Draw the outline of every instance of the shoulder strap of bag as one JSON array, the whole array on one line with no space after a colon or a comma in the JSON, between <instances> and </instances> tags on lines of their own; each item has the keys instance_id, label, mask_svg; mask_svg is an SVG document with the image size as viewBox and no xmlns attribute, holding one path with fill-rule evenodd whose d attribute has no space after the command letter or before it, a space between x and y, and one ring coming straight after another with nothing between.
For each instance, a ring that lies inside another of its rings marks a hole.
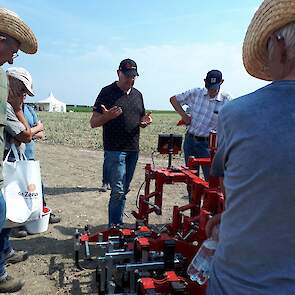
<instances>
[{"instance_id":1,"label":"shoulder strap of bag","mask_svg":"<svg viewBox=\"0 0 295 295\"><path fill-rule=\"evenodd\" d=\"M19 155L17 151L17 149L15 145L16 144L11 144L11 150L9 151L12 151L14 156L15 160L18 161L20 160Z\"/></svg>"}]
</instances>

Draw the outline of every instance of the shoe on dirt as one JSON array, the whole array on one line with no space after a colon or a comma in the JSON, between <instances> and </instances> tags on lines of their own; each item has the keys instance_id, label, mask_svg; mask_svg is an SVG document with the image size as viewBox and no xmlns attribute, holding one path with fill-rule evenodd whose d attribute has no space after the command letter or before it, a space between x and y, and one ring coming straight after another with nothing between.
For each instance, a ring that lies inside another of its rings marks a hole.
<instances>
[{"instance_id":1,"label":"shoe on dirt","mask_svg":"<svg viewBox=\"0 0 295 295\"><path fill-rule=\"evenodd\" d=\"M0 293L13 293L18 291L21 290L25 283L24 280L20 280L12 277L9 275L8 274L5 278L0 280Z\"/></svg>"},{"instance_id":2,"label":"shoe on dirt","mask_svg":"<svg viewBox=\"0 0 295 295\"><path fill-rule=\"evenodd\" d=\"M20 227L12 229L10 236L14 237L15 238L23 238L27 236L28 234L28 233L25 227Z\"/></svg>"},{"instance_id":3,"label":"shoe on dirt","mask_svg":"<svg viewBox=\"0 0 295 295\"><path fill-rule=\"evenodd\" d=\"M60 222L61 221L61 217L58 216L53 213L50 213L49 222L51 224L55 224Z\"/></svg>"},{"instance_id":4,"label":"shoe on dirt","mask_svg":"<svg viewBox=\"0 0 295 295\"><path fill-rule=\"evenodd\" d=\"M21 251L13 250L6 256L5 260L7 264L14 264L25 261L28 257L28 252L24 251Z\"/></svg>"}]
</instances>

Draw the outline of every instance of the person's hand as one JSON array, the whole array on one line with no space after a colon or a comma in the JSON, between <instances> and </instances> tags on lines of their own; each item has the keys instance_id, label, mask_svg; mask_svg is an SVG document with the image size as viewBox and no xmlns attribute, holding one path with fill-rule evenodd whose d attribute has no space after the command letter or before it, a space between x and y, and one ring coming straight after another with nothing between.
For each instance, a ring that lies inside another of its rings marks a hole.
<instances>
[{"instance_id":1,"label":"person's hand","mask_svg":"<svg viewBox=\"0 0 295 295\"><path fill-rule=\"evenodd\" d=\"M117 106L113 106L112 108L108 109L103 105L101 105L103 115L109 120L111 120L116 118L120 115L121 115L123 111L122 112L122 108Z\"/></svg>"},{"instance_id":2,"label":"person's hand","mask_svg":"<svg viewBox=\"0 0 295 295\"><path fill-rule=\"evenodd\" d=\"M39 131L43 131L44 130L44 126L42 122L40 121L37 122L37 126L39 130Z\"/></svg>"},{"instance_id":3,"label":"person's hand","mask_svg":"<svg viewBox=\"0 0 295 295\"><path fill-rule=\"evenodd\" d=\"M210 238L212 236L213 232L217 230L215 227L219 225L221 220L221 214L222 213L214 215L211 219L210 218L206 225L206 227L205 229L207 237Z\"/></svg>"},{"instance_id":4,"label":"person's hand","mask_svg":"<svg viewBox=\"0 0 295 295\"><path fill-rule=\"evenodd\" d=\"M190 125L191 123L191 115L187 114L186 114L182 116L182 121L183 121L185 125Z\"/></svg>"},{"instance_id":5,"label":"person's hand","mask_svg":"<svg viewBox=\"0 0 295 295\"><path fill-rule=\"evenodd\" d=\"M140 125L141 127L145 127L151 124L153 120L152 119L151 112L147 112L147 114L142 117L141 120Z\"/></svg>"}]
</instances>

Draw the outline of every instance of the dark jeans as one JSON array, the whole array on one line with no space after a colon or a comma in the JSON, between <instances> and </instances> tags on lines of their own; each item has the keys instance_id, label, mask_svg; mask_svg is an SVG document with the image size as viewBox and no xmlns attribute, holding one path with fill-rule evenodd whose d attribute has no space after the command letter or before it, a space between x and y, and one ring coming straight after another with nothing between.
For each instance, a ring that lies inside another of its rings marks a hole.
<instances>
[{"instance_id":1,"label":"dark jeans","mask_svg":"<svg viewBox=\"0 0 295 295\"><path fill-rule=\"evenodd\" d=\"M103 169L102 182L103 186L105 184L109 185L107 184L110 184L109 173L107 168L106 159L106 152L104 152L104 156Z\"/></svg>"},{"instance_id":2,"label":"dark jeans","mask_svg":"<svg viewBox=\"0 0 295 295\"><path fill-rule=\"evenodd\" d=\"M186 166L188 164L188 160L190 156L198 157L199 158L205 158L210 157L208 143L208 141L199 141L192 136L191 137L188 133L185 135L184 148L184 153ZM210 171L209 165L202 168L205 180L208 180ZM196 168L199 172L200 167L198 166Z\"/></svg>"},{"instance_id":3,"label":"dark jeans","mask_svg":"<svg viewBox=\"0 0 295 295\"><path fill-rule=\"evenodd\" d=\"M125 206L126 196L129 190L129 188L135 169L138 158L138 152L134 151L130 152L110 151L105 151L105 159L110 178L111 192L109 204L108 208L109 212L109 226L116 224L123 224L123 215Z\"/></svg>"}]
</instances>

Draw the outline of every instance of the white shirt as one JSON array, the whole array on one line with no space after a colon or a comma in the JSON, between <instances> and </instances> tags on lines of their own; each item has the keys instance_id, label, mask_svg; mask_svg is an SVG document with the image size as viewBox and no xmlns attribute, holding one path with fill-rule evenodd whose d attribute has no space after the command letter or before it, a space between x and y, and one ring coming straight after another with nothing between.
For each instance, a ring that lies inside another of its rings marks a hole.
<instances>
[{"instance_id":1,"label":"white shirt","mask_svg":"<svg viewBox=\"0 0 295 295\"><path fill-rule=\"evenodd\" d=\"M208 90L205 88L195 88L177 95L176 96L176 100L182 105L187 105L190 109L191 123L188 127L188 133L197 136L208 137L211 130L216 130L217 126L217 121L219 112L226 102L232 99L229 94L219 92L216 97L212 98L208 95Z\"/></svg>"}]
</instances>

